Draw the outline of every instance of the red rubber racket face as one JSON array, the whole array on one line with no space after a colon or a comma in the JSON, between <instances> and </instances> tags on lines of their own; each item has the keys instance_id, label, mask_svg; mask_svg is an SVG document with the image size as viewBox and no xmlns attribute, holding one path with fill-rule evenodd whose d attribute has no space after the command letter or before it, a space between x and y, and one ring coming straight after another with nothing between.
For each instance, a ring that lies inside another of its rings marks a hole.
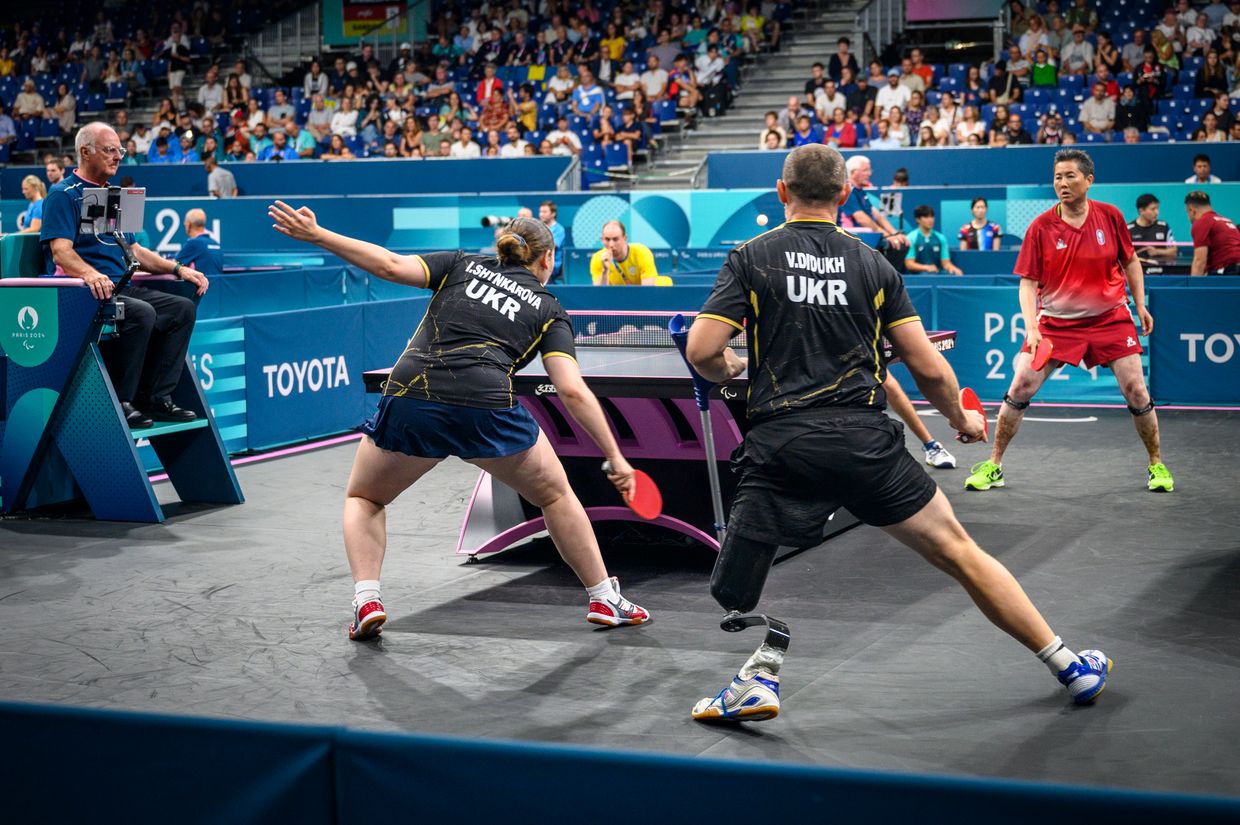
<instances>
[{"instance_id":1,"label":"red rubber racket face","mask_svg":"<svg viewBox=\"0 0 1240 825\"><path fill-rule=\"evenodd\" d=\"M984 437L988 438L989 429L985 411L976 393L970 388L966 387L961 389L960 394L961 405L967 410L972 410L977 412L982 415L984 427Z\"/></svg>"},{"instance_id":2,"label":"red rubber racket face","mask_svg":"<svg viewBox=\"0 0 1240 825\"><path fill-rule=\"evenodd\" d=\"M1033 354L1031 364L1031 368L1035 371L1040 371L1046 366L1050 359L1053 349L1053 343L1050 339L1042 338Z\"/></svg>"},{"instance_id":3,"label":"red rubber racket face","mask_svg":"<svg viewBox=\"0 0 1240 825\"><path fill-rule=\"evenodd\" d=\"M643 519L650 520L657 518L662 513L662 496L656 484L646 472L634 469L634 493L626 502L631 509Z\"/></svg>"}]
</instances>

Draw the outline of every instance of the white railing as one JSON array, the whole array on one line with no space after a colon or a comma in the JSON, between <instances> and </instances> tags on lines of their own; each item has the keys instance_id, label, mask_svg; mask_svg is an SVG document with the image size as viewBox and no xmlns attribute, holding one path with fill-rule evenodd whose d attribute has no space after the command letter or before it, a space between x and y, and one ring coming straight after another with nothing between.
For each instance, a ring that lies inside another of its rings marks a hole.
<instances>
[{"instance_id":1,"label":"white railing","mask_svg":"<svg viewBox=\"0 0 1240 825\"><path fill-rule=\"evenodd\" d=\"M863 65L880 54L882 49L902 32L905 26L905 0L872 0L858 11L854 26L854 42L858 56L859 65ZM867 54L867 47L872 53Z\"/></svg>"},{"instance_id":2,"label":"white railing","mask_svg":"<svg viewBox=\"0 0 1240 825\"><path fill-rule=\"evenodd\" d=\"M280 76L299 63L306 57L317 56L322 50L321 12L320 3L315 2L268 26L247 42L247 57L256 57L273 75ZM306 37L313 41L313 47L310 54L306 54L303 47Z\"/></svg>"}]
</instances>

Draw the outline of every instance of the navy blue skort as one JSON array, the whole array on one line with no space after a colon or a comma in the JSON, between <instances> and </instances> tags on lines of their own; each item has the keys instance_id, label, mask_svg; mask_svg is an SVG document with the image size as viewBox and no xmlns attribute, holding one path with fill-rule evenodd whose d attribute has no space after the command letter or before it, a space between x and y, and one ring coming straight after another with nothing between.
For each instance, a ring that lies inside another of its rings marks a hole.
<instances>
[{"instance_id":1,"label":"navy blue skort","mask_svg":"<svg viewBox=\"0 0 1240 825\"><path fill-rule=\"evenodd\" d=\"M519 404L509 409L487 409L445 404L411 397L386 396L381 399L375 413L361 428L382 449L417 457L440 458L455 456L465 459L506 457L530 449L536 442L540 431L537 423L526 409Z\"/></svg>"}]
</instances>

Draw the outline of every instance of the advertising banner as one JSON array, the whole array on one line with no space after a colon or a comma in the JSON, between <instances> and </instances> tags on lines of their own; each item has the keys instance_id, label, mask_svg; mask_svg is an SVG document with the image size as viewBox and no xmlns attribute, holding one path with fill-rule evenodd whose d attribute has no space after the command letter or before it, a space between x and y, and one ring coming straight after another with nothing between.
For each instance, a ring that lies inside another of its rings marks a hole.
<instances>
[{"instance_id":1,"label":"advertising banner","mask_svg":"<svg viewBox=\"0 0 1240 825\"><path fill-rule=\"evenodd\" d=\"M1153 393L1156 402L1234 404L1240 401L1240 290L1235 287L1160 288L1153 297L1150 309L1155 318L1155 329L1151 336L1151 372L1153 376Z\"/></svg>"},{"instance_id":2,"label":"advertising banner","mask_svg":"<svg viewBox=\"0 0 1240 825\"><path fill-rule=\"evenodd\" d=\"M362 306L342 306L286 313L252 316L244 318L246 415L248 421L247 436L250 449L261 449L354 428L362 422L364 414L364 389L360 379L364 337Z\"/></svg>"}]
</instances>

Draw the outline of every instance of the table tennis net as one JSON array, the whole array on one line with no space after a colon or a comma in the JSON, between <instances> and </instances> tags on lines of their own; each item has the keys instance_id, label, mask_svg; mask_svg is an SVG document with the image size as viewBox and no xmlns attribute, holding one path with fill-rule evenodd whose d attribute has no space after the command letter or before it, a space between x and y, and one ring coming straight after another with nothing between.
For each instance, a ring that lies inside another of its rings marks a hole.
<instances>
[{"instance_id":1,"label":"table tennis net","mask_svg":"<svg viewBox=\"0 0 1240 825\"><path fill-rule=\"evenodd\" d=\"M677 313L652 311L627 313L598 311L569 311L575 334L575 344L580 347L657 348L673 348L674 344L668 329L668 324ZM735 348L744 348L746 344L744 333L737 333L729 344ZM696 313L683 313L687 325L691 326Z\"/></svg>"}]
</instances>

